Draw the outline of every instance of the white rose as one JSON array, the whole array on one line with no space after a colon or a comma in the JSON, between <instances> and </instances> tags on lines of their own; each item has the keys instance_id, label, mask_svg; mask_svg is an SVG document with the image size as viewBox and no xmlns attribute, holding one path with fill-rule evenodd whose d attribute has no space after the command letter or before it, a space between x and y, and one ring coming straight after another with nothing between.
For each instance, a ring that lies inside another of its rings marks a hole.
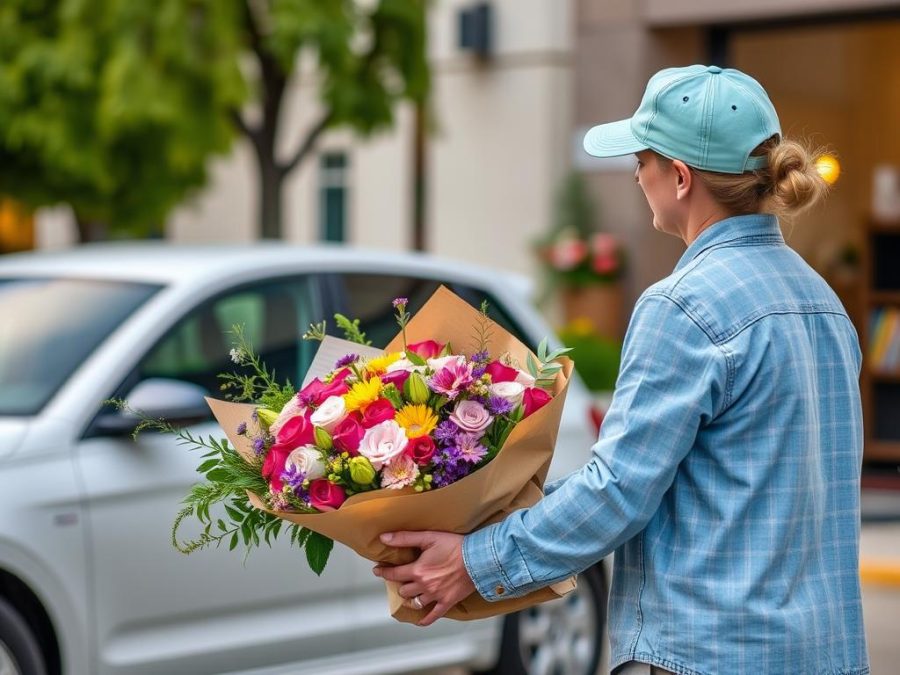
<instances>
[{"instance_id":1,"label":"white rose","mask_svg":"<svg viewBox=\"0 0 900 675\"><path fill-rule=\"evenodd\" d=\"M514 407L520 404L524 394L525 388L521 383L514 381L503 382L492 384L489 389L491 394L505 399L511 403Z\"/></svg>"},{"instance_id":2,"label":"white rose","mask_svg":"<svg viewBox=\"0 0 900 675\"><path fill-rule=\"evenodd\" d=\"M514 381L522 385L526 388L534 387L535 382L535 378L527 372L520 370L519 369L517 375Z\"/></svg>"},{"instance_id":3,"label":"white rose","mask_svg":"<svg viewBox=\"0 0 900 675\"><path fill-rule=\"evenodd\" d=\"M367 458L376 470L380 470L383 465L403 452L408 443L408 439L403 428L393 420L387 420L368 429L362 438L358 450L359 454Z\"/></svg>"},{"instance_id":4,"label":"white rose","mask_svg":"<svg viewBox=\"0 0 900 675\"><path fill-rule=\"evenodd\" d=\"M285 469L288 470L292 468L304 473L308 480L314 480L324 476L326 467L320 450L314 446L306 445L295 449L290 453L285 461Z\"/></svg>"},{"instance_id":5,"label":"white rose","mask_svg":"<svg viewBox=\"0 0 900 675\"><path fill-rule=\"evenodd\" d=\"M343 396L331 396L324 401L310 416L310 420L314 425L322 428L331 433L337 424L339 424L347 415L347 413Z\"/></svg>"}]
</instances>

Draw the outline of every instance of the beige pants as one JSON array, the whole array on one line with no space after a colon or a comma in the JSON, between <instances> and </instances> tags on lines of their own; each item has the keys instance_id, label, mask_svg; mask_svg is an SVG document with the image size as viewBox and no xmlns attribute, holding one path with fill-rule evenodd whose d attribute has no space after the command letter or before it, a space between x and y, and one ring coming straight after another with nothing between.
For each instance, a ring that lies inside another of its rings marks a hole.
<instances>
[{"instance_id":1,"label":"beige pants","mask_svg":"<svg viewBox=\"0 0 900 675\"><path fill-rule=\"evenodd\" d=\"M670 671L648 664L635 661L630 661L621 666L615 671L615 675L674 675Z\"/></svg>"}]
</instances>

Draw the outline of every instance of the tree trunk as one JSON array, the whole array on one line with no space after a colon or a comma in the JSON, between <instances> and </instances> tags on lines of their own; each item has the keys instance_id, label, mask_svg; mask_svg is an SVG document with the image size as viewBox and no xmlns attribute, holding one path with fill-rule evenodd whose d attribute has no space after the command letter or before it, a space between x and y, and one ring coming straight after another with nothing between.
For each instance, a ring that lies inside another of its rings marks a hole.
<instances>
[{"instance_id":1,"label":"tree trunk","mask_svg":"<svg viewBox=\"0 0 900 675\"><path fill-rule=\"evenodd\" d=\"M426 135L427 119L427 108L425 102L418 102L415 108L414 127L413 162L413 249L419 251L426 251L426 229L427 165L426 161L427 141Z\"/></svg>"},{"instance_id":2,"label":"tree trunk","mask_svg":"<svg viewBox=\"0 0 900 675\"><path fill-rule=\"evenodd\" d=\"M282 192L284 175L275 164L274 157L266 158L259 156L260 185L259 200L259 213L262 239L280 239L283 233L282 222Z\"/></svg>"}]
</instances>

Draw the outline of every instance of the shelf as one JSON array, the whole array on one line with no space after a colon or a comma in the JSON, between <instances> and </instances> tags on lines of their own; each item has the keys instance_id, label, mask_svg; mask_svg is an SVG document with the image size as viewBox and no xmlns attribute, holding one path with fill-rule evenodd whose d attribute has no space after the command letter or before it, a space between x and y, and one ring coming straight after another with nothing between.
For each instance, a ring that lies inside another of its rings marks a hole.
<instances>
[{"instance_id":1,"label":"shelf","mask_svg":"<svg viewBox=\"0 0 900 675\"><path fill-rule=\"evenodd\" d=\"M865 460L900 460L900 441L895 441L879 439L869 439L865 442L864 453Z\"/></svg>"},{"instance_id":2,"label":"shelf","mask_svg":"<svg viewBox=\"0 0 900 675\"><path fill-rule=\"evenodd\" d=\"M870 304L879 305L900 305L900 290L890 291L873 290L870 295Z\"/></svg>"}]
</instances>

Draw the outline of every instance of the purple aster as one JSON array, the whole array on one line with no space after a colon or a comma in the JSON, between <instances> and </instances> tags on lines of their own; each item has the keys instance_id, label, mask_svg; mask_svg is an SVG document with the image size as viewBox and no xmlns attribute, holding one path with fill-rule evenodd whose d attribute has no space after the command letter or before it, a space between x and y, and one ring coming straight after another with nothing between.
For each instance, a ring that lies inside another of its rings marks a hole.
<instances>
[{"instance_id":1,"label":"purple aster","mask_svg":"<svg viewBox=\"0 0 900 675\"><path fill-rule=\"evenodd\" d=\"M490 361L490 357L486 349L481 351L477 352L470 358L475 363L486 364Z\"/></svg>"},{"instance_id":2,"label":"purple aster","mask_svg":"<svg viewBox=\"0 0 900 675\"><path fill-rule=\"evenodd\" d=\"M484 457L487 452L487 448L480 443L481 435L473 433L460 433L457 437L457 443L456 447L458 451L460 460L472 464L476 464Z\"/></svg>"},{"instance_id":3,"label":"purple aster","mask_svg":"<svg viewBox=\"0 0 900 675\"><path fill-rule=\"evenodd\" d=\"M442 444L450 444L454 443L459 429L456 424L449 420L445 420L438 425L433 434L436 441Z\"/></svg>"},{"instance_id":4,"label":"purple aster","mask_svg":"<svg viewBox=\"0 0 900 675\"><path fill-rule=\"evenodd\" d=\"M450 446L435 454L432 459L433 466L435 467L433 474L433 483L434 487L442 487L453 483L468 475L473 466L461 459L459 448L455 446Z\"/></svg>"},{"instance_id":5,"label":"purple aster","mask_svg":"<svg viewBox=\"0 0 900 675\"><path fill-rule=\"evenodd\" d=\"M339 369L346 367L353 363L359 358L357 354L349 353L336 361L334 368Z\"/></svg>"},{"instance_id":6,"label":"purple aster","mask_svg":"<svg viewBox=\"0 0 900 675\"><path fill-rule=\"evenodd\" d=\"M242 422L238 424L236 431L237 435L243 435L245 434L247 430L247 426L246 422Z\"/></svg>"},{"instance_id":7,"label":"purple aster","mask_svg":"<svg viewBox=\"0 0 900 675\"><path fill-rule=\"evenodd\" d=\"M265 438L261 436L253 439L253 444L252 444L254 452L257 456L261 456L265 451Z\"/></svg>"},{"instance_id":8,"label":"purple aster","mask_svg":"<svg viewBox=\"0 0 900 675\"><path fill-rule=\"evenodd\" d=\"M512 403L503 397L495 396L490 396L486 406L489 412L493 415L502 415L510 413L513 409Z\"/></svg>"},{"instance_id":9,"label":"purple aster","mask_svg":"<svg viewBox=\"0 0 900 675\"><path fill-rule=\"evenodd\" d=\"M486 365L475 365L472 370L472 376L477 379L481 377L486 371Z\"/></svg>"},{"instance_id":10,"label":"purple aster","mask_svg":"<svg viewBox=\"0 0 900 675\"><path fill-rule=\"evenodd\" d=\"M408 303L408 298L402 297L397 297L392 302L394 308L397 308L401 306L405 307Z\"/></svg>"}]
</instances>

